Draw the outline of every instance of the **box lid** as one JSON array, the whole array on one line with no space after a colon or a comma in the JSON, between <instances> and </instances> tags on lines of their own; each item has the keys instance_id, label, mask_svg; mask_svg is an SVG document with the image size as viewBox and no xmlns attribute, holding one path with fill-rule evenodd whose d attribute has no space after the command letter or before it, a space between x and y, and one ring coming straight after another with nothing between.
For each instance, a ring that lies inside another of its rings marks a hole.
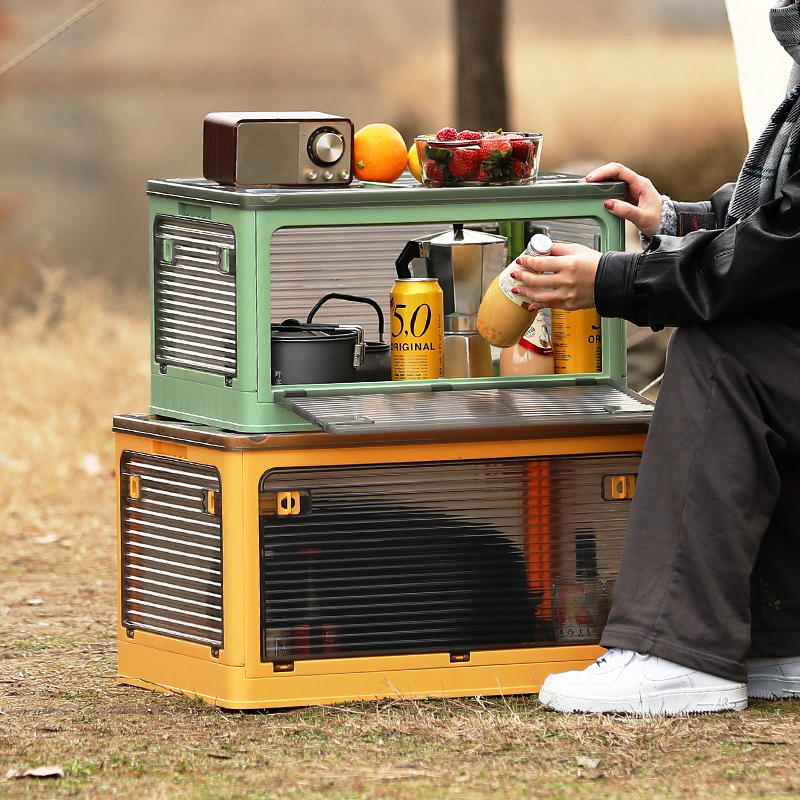
<instances>
[{"instance_id":1,"label":"box lid","mask_svg":"<svg viewBox=\"0 0 800 800\"><path fill-rule=\"evenodd\" d=\"M538 387L507 389L499 388L464 391L442 391L342 396L309 397L289 392L276 394L276 401L326 432L339 435L412 431L429 431L500 428L551 427L555 424L565 430L575 425L604 422L618 424L624 419L649 419L653 405L650 401L614 383L589 386Z\"/></svg>"}]
</instances>

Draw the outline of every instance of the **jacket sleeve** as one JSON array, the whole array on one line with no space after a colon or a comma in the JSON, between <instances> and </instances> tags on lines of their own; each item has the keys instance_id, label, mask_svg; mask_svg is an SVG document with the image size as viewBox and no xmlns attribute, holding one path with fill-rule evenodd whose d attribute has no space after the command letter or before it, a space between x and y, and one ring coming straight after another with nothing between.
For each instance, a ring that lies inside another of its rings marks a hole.
<instances>
[{"instance_id":1,"label":"jacket sleeve","mask_svg":"<svg viewBox=\"0 0 800 800\"><path fill-rule=\"evenodd\" d=\"M735 187L735 183L727 183L715 192L709 201L690 203L672 201L676 216L676 235L683 236L693 231L702 229L707 230L724 228L728 209Z\"/></svg>"},{"instance_id":2,"label":"jacket sleeve","mask_svg":"<svg viewBox=\"0 0 800 800\"><path fill-rule=\"evenodd\" d=\"M688 231L684 236L655 236L646 250L640 253L608 252L601 257L595 281L595 302L600 315L621 317L639 325L654 328L699 324L721 318L747 315L795 325L800 324L800 175L798 171L785 183L780 197L763 205L746 218L727 228L723 227L732 192L731 183L721 188L708 203L678 204L679 228Z\"/></svg>"}]
</instances>

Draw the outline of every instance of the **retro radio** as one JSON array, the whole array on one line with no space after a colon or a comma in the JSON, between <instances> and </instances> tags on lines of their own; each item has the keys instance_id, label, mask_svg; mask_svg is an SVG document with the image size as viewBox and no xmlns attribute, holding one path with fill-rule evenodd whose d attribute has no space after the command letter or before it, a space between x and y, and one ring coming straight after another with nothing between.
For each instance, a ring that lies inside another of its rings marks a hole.
<instances>
[{"instance_id":1,"label":"retro radio","mask_svg":"<svg viewBox=\"0 0 800 800\"><path fill-rule=\"evenodd\" d=\"M282 186L346 186L352 179L353 123L348 119L318 112L273 113L263 112L216 112L205 116L203 132L203 172L205 177L223 184L247 187Z\"/></svg>"}]
</instances>

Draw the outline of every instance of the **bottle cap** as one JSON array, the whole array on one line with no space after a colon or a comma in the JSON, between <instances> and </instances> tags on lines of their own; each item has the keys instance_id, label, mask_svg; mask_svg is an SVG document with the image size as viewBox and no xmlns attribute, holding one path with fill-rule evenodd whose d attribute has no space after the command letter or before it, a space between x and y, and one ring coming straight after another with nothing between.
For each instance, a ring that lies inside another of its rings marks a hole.
<instances>
[{"instance_id":1,"label":"bottle cap","mask_svg":"<svg viewBox=\"0 0 800 800\"><path fill-rule=\"evenodd\" d=\"M527 247L528 252L532 255L547 255L551 251L553 243L549 236L541 233L537 233L532 236Z\"/></svg>"}]
</instances>

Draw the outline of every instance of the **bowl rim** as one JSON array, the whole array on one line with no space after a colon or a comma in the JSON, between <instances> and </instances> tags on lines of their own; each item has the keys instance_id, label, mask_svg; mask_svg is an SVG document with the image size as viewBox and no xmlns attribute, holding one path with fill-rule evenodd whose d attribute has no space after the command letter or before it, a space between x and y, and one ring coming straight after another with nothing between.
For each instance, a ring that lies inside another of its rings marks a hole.
<instances>
[{"instance_id":1,"label":"bowl rim","mask_svg":"<svg viewBox=\"0 0 800 800\"><path fill-rule=\"evenodd\" d=\"M476 146L480 143L486 140L488 136L482 135L480 139L444 140L437 139L436 135L422 134L415 137L415 142L423 142L427 144L435 144L441 146L463 147L467 146ZM507 131L502 136L520 136L527 139L536 140L541 140L544 136L539 132L512 131Z\"/></svg>"}]
</instances>

